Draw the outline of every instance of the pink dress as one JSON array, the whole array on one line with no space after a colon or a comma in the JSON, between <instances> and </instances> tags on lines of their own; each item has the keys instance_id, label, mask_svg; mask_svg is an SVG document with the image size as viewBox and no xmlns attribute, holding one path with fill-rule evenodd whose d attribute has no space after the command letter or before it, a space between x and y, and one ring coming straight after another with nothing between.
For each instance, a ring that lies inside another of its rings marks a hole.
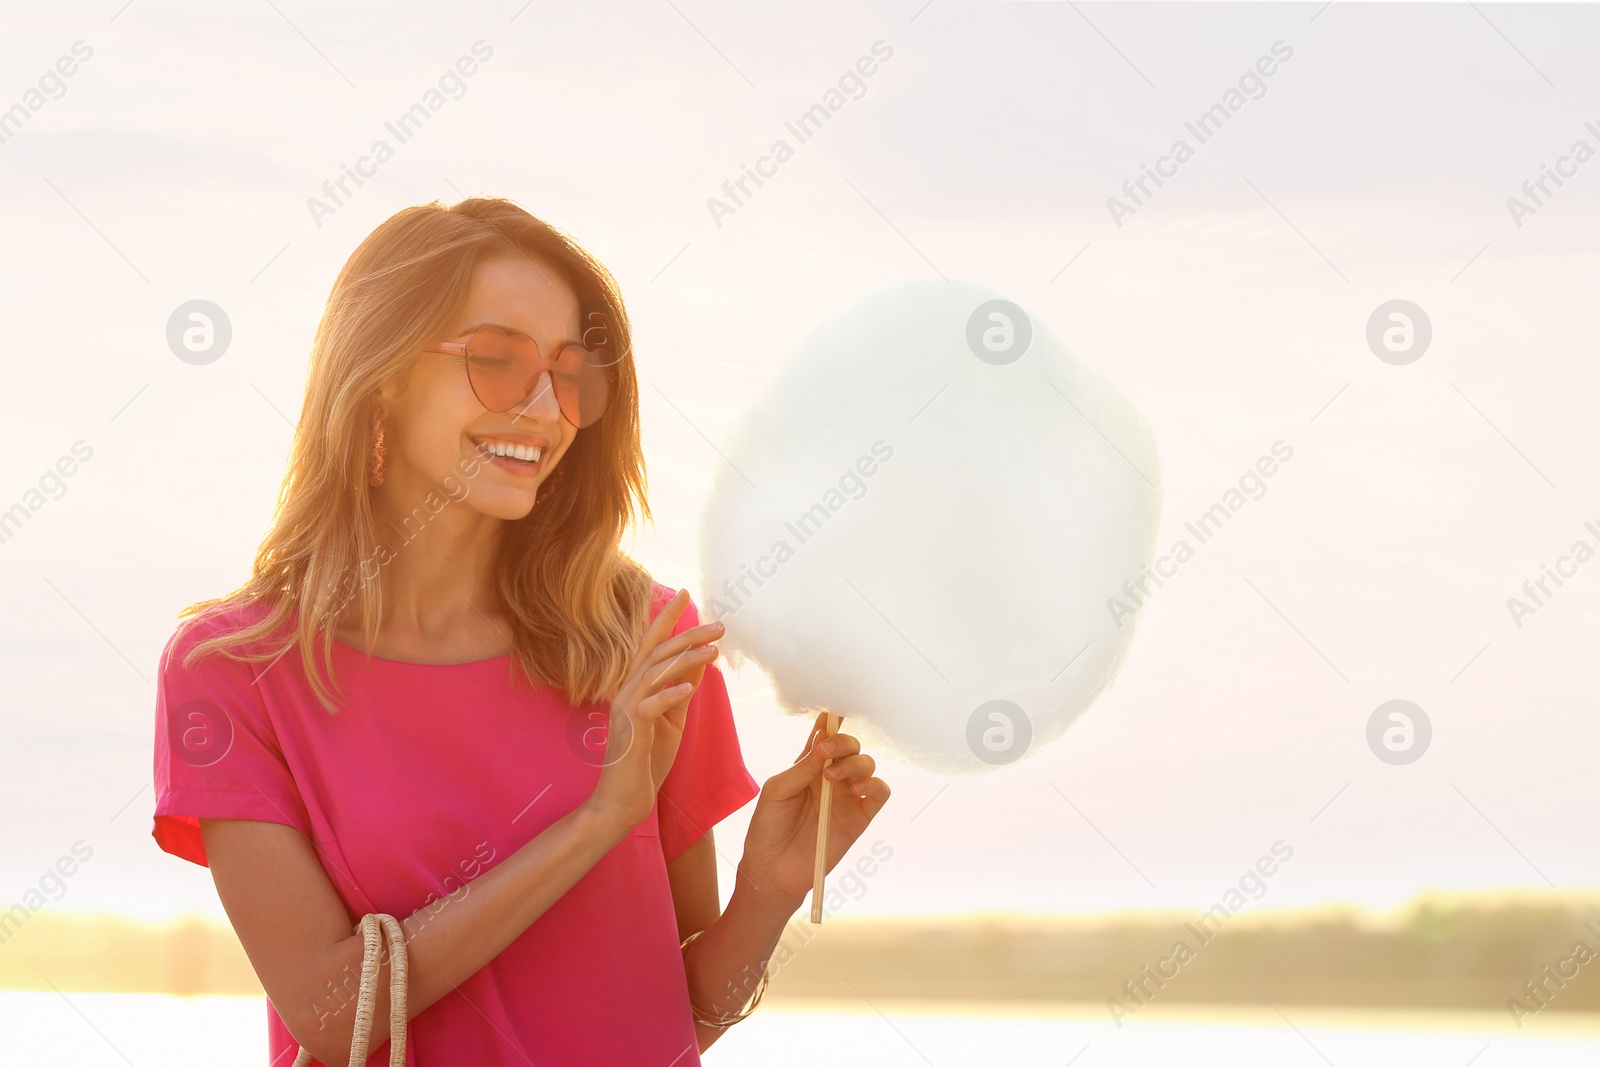
<instances>
[{"instance_id":1,"label":"pink dress","mask_svg":"<svg viewBox=\"0 0 1600 1067\"><path fill-rule=\"evenodd\" d=\"M294 826L312 842L354 925L367 912L384 912L402 920L424 907L443 909L470 892L470 882L585 800L597 782L605 742L606 705L573 706L555 693L510 686L511 656L453 665L424 665L371 657L336 641L334 662L346 696L332 717L314 699L295 648L274 663L246 664L213 654L186 670L181 656L200 639L265 608L254 606L219 614L170 639L161 661L156 714L154 838L165 851L205 866L199 817L263 820ZM496 958L409 1022L407 1064L690 1067L699 1061L665 864L760 792L742 759L724 680L712 664L689 705L681 747L652 812ZM268 1000L269 1064L289 1067L299 1047ZM317 1007L328 1014L354 1010L356 981L329 991ZM374 1019L370 1063L388 1063L387 1019ZM677 622L675 634L699 623L692 601ZM651 617L674 592L656 583Z\"/></svg>"}]
</instances>

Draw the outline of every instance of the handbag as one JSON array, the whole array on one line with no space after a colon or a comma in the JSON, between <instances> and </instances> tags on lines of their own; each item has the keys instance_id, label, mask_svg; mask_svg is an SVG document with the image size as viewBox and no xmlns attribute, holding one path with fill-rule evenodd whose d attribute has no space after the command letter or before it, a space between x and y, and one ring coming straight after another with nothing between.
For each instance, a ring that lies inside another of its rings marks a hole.
<instances>
[{"instance_id":1,"label":"handbag","mask_svg":"<svg viewBox=\"0 0 1600 1067\"><path fill-rule=\"evenodd\" d=\"M390 956L390 1067L404 1067L406 1055L408 960L404 933L397 920L389 914L369 913L362 917L359 927L364 947L361 977L348 1067L364 1067L367 1059L376 985L383 945L387 940ZM294 1067L309 1067L313 1056L303 1045L294 1062Z\"/></svg>"}]
</instances>

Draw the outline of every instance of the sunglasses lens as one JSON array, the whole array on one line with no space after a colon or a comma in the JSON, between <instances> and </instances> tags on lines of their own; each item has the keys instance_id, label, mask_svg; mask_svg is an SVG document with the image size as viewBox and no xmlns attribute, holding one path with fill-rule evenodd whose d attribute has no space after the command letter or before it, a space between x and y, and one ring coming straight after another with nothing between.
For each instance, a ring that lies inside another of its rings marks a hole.
<instances>
[{"instance_id":1,"label":"sunglasses lens","mask_svg":"<svg viewBox=\"0 0 1600 1067\"><path fill-rule=\"evenodd\" d=\"M548 368L540 359L538 346L530 339L512 336L487 328L478 330L470 339L466 361L470 383L480 402L491 411L502 412L515 408L526 409L539 399L535 392L541 375L547 368L561 414L580 429L593 424L603 415L611 400L611 367L598 361L602 357L575 344L566 346Z\"/></svg>"},{"instance_id":2,"label":"sunglasses lens","mask_svg":"<svg viewBox=\"0 0 1600 1067\"><path fill-rule=\"evenodd\" d=\"M598 362L600 355L573 344L565 347L557 358L552 373L557 399L564 414L576 427L583 428L593 424L604 414L611 398L610 367Z\"/></svg>"},{"instance_id":3,"label":"sunglasses lens","mask_svg":"<svg viewBox=\"0 0 1600 1067\"><path fill-rule=\"evenodd\" d=\"M523 342L492 329L480 329L472 335L468 344L466 362L470 383L480 402L490 411L502 412L519 403L528 393L529 378L536 363L536 349L528 342Z\"/></svg>"}]
</instances>

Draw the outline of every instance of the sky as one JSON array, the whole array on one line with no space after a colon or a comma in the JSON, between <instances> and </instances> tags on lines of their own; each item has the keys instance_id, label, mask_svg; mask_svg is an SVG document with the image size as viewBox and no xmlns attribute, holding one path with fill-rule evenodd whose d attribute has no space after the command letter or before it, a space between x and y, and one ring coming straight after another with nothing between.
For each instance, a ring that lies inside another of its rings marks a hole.
<instances>
[{"instance_id":1,"label":"sky","mask_svg":"<svg viewBox=\"0 0 1600 1067\"><path fill-rule=\"evenodd\" d=\"M883 760L894 798L860 844L893 851L845 909L855 916L1208 907L1279 841L1294 851L1251 907L1392 906L1422 891L1585 890L1600 886L1593 830L1600 559L1561 564L1580 540L1600 550L1593 303L1600 180L1600 12L1580 5L1159 4L550 4L216 5L110 1L14 7L0 36L0 108L26 111L0 141L0 300L9 339L0 362L0 509L29 505L29 519L0 545L0 806L0 904L18 899L81 840L93 853L50 907L152 918L221 910L206 871L160 852L149 835L155 663L182 607L240 584L273 510L322 303L341 263L370 230L402 206L501 195L575 234L619 279L634 327L654 523L630 547L661 582L697 589L699 521L729 434L809 334L864 292L899 281L960 277L1001 291L1117 387L1148 420L1160 446L1165 547L1281 441L1294 455L1147 603L1118 681L1062 739L1024 761L978 778L947 778ZM727 675L745 759L759 781L790 764L806 734L753 665ZM167 320L192 299L222 307L233 334L221 358L198 366L173 355ZM1393 765L1368 747L1368 721L1389 700L1414 702L1432 726L1421 758ZM1423 310L1432 340L1411 363L1382 360L1366 339L1373 312L1398 299ZM804 144L786 130L866 55L881 60ZM731 212L723 189L783 137L794 151ZM404 144L385 128L444 79L446 99ZM1242 85L1238 111L1203 143L1185 126ZM1567 577L1518 619L1507 601L1558 564ZM750 809L717 831L727 883ZM333 204L323 185L360 165L372 174ZM1123 189L1149 166L1170 174L1136 201ZM361 164L379 138L395 149L381 164ZM949 485L949 521L962 522L961 485Z\"/></svg>"}]
</instances>

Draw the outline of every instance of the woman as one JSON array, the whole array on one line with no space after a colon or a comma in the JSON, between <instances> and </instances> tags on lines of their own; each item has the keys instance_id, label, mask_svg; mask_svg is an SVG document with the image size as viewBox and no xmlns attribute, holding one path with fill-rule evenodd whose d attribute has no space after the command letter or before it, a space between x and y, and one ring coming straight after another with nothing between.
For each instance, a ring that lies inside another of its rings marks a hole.
<instances>
[{"instance_id":1,"label":"woman","mask_svg":"<svg viewBox=\"0 0 1600 1067\"><path fill-rule=\"evenodd\" d=\"M820 790L835 787L828 866L836 864L890 796L854 737L820 740L820 717L799 760L760 788L727 911L720 911L712 826L758 793L742 760L716 652L721 623L701 625L687 594L659 585L618 547L638 508L648 517L628 323L614 279L572 240L503 199L406 208L382 224L354 253L336 280L313 346L307 392L274 522L247 582L231 595L190 606L163 654L158 691L154 836L165 851L210 867L221 901L268 996L271 1063L287 1067L302 1045L322 1064L348 1063L363 947L355 925L373 911L401 920L409 955L408 1063L690 1065L751 1002L782 930L810 888ZM377 979L371 1053L387 1063L388 955Z\"/></svg>"}]
</instances>

